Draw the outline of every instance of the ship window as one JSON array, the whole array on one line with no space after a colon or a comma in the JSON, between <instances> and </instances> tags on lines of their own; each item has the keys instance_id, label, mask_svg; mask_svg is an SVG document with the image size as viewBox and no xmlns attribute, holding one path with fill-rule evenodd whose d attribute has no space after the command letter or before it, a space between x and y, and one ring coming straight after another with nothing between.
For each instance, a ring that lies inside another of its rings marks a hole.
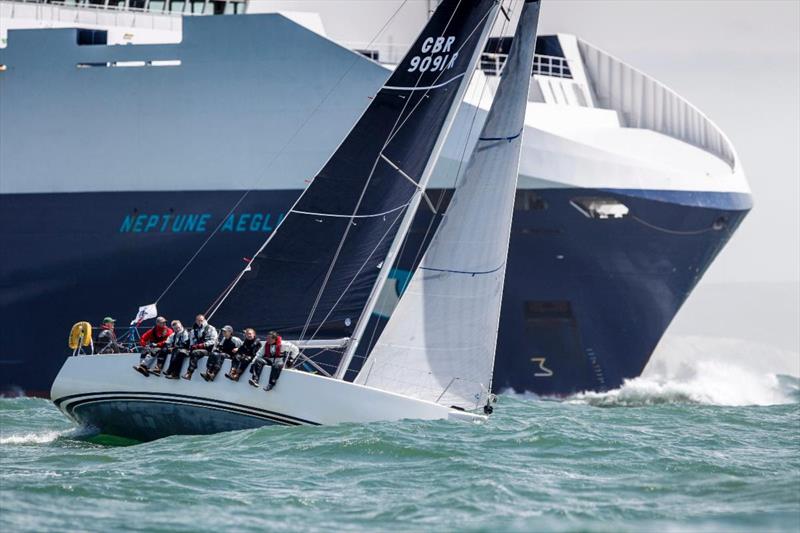
<instances>
[{"instance_id":1,"label":"ship window","mask_svg":"<svg viewBox=\"0 0 800 533\"><path fill-rule=\"evenodd\" d=\"M196 1L192 1L191 4L191 12L195 14L202 14L204 9L206 5L206 1L200 2Z\"/></svg>"},{"instance_id":2,"label":"ship window","mask_svg":"<svg viewBox=\"0 0 800 533\"><path fill-rule=\"evenodd\" d=\"M79 29L77 31L77 43L79 46L96 45L107 45L107 31L103 30Z\"/></svg>"},{"instance_id":3,"label":"ship window","mask_svg":"<svg viewBox=\"0 0 800 533\"><path fill-rule=\"evenodd\" d=\"M354 51L366 57L375 61L379 61L379 51L377 50L355 49Z\"/></svg>"},{"instance_id":4,"label":"ship window","mask_svg":"<svg viewBox=\"0 0 800 533\"><path fill-rule=\"evenodd\" d=\"M149 7L149 11L160 12L164 10L165 1L161 0L150 0Z\"/></svg>"},{"instance_id":5,"label":"ship window","mask_svg":"<svg viewBox=\"0 0 800 533\"><path fill-rule=\"evenodd\" d=\"M170 11L173 12L177 12L179 13L184 11L185 3L183 0L177 1L179 0L172 0L170 3Z\"/></svg>"},{"instance_id":6,"label":"ship window","mask_svg":"<svg viewBox=\"0 0 800 533\"><path fill-rule=\"evenodd\" d=\"M544 210L548 208L547 204L536 192L529 190L517 190L514 207L515 211L523 211Z\"/></svg>"},{"instance_id":7,"label":"ship window","mask_svg":"<svg viewBox=\"0 0 800 533\"><path fill-rule=\"evenodd\" d=\"M76 68L120 68L143 67L156 67L181 66L181 60L153 60L151 61L126 61L104 62L97 62L77 63Z\"/></svg>"},{"instance_id":8,"label":"ship window","mask_svg":"<svg viewBox=\"0 0 800 533\"><path fill-rule=\"evenodd\" d=\"M614 198L602 197L575 197L570 200L570 204L581 213L588 218L597 219L620 219L628 215L629 209L626 205Z\"/></svg>"}]
</instances>

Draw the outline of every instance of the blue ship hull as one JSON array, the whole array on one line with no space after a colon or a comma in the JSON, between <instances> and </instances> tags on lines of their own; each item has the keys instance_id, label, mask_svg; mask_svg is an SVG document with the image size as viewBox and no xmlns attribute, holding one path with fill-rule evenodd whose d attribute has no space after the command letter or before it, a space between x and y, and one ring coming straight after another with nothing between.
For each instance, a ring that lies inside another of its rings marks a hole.
<instances>
[{"instance_id":1,"label":"blue ship hull","mask_svg":"<svg viewBox=\"0 0 800 533\"><path fill-rule=\"evenodd\" d=\"M498 343L494 387L550 395L619 387L624 379L639 376L675 313L751 207L750 195L645 191L596 191L581 189L520 190L514 219ZM67 354L66 337L72 323L85 319L96 325L106 314L119 318L118 331L123 334L138 305L153 302L218 224L220 229L161 300L158 308L163 315L189 323L196 313L205 311L244 266L244 259L254 253L301 191L253 191L230 217L225 214L242 192L181 192L0 195L0 226L25 229L0 233L0 244L8 259L1 262L2 300L0 319L4 325L0 367L0 391L46 394ZM570 204L572 198L589 195L617 198L631 209L623 219L590 219ZM418 261L432 214L419 212L409 242L395 270L398 292ZM376 316L367 332L374 341L384 320ZM291 302L263 302L267 305L291 306Z\"/></svg>"}]
</instances>

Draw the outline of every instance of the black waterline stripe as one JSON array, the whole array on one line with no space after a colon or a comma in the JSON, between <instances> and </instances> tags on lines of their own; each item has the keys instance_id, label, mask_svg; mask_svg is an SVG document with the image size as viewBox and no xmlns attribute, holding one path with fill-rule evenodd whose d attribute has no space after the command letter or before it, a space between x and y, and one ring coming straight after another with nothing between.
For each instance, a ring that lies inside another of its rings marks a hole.
<instances>
[{"instance_id":1,"label":"black waterline stripe","mask_svg":"<svg viewBox=\"0 0 800 533\"><path fill-rule=\"evenodd\" d=\"M209 403L205 403L182 400L174 400L154 398L148 398L125 396L109 396L105 397L93 398L76 401L68 405L67 410L71 416L75 417L75 410L84 405L95 403L100 403L118 401L133 401L187 405L191 406L228 412L274 422L282 425L299 426L304 424L295 421L268 415L261 414L228 407L218 406ZM308 423L311 425L317 425L319 424Z\"/></svg>"},{"instance_id":2,"label":"black waterline stripe","mask_svg":"<svg viewBox=\"0 0 800 533\"><path fill-rule=\"evenodd\" d=\"M163 392L154 393L150 392L108 391L98 391L98 392L74 394L61 397L52 401L58 408L62 402L75 398L99 396L117 396L121 395L133 398L142 397L164 397L189 400L199 401L228 406L235 409L248 409L262 413L266 415L273 415L312 425L319 425L318 423L304 419L255 407L219 400L201 397Z\"/></svg>"}]
</instances>

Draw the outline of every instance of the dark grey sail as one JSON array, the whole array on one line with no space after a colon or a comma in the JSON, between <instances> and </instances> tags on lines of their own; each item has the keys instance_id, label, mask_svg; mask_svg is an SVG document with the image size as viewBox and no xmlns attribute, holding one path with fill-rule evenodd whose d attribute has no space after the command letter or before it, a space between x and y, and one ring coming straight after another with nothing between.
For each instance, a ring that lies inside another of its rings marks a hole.
<instances>
[{"instance_id":1,"label":"dark grey sail","mask_svg":"<svg viewBox=\"0 0 800 533\"><path fill-rule=\"evenodd\" d=\"M442 142L479 55L483 49L498 8L497 0L443 0L400 64L326 165L317 175L269 239L251 261L245 273L214 313L217 323L234 322L243 327L278 329L284 334L302 338L350 336L371 294L400 228L419 202L420 187Z\"/></svg>"}]
</instances>

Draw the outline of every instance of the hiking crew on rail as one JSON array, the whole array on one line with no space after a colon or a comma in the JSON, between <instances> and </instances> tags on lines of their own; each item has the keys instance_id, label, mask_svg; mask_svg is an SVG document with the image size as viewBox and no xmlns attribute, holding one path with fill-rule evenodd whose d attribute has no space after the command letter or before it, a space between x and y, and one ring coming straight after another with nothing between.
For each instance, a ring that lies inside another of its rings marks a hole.
<instances>
[{"instance_id":1,"label":"hiking crew on rail","mask_svg":"<svg viewBox=\"0 0 800 533\"><path fill-rule=\"evenodd\" d=\"M300 351L295 344L283 340L277 332L270 331L264 343L258 339L253 328L244 329L244 340L234 335L233 327L228 325L221 329L222 335L218 336L216 328L209 324L204 315L197 315L191 330L185 329L179 320L173 320L170 327L164 317L157 317L155 326L142 335L139 342L141 352L139 364L132 367L144 376L159 376L163 373L167 379L180 379L184 360L188 357L189 363L182 379L191 380L200 360L207 356L206 369L201 375L206 382L213 382L227 358L231 360L230 370L224 377L236 382L250 366L250 385L258 387L264 366L270 366L269 380L263 390L270 391L275 387L283 369L294 362ZM113 321L102 330L108 336L109 328L113 335ZM164 370L168 355L171 356L168 367ZM154 361L156 366L151 369Z\"/></svg>"}]
</instances>

